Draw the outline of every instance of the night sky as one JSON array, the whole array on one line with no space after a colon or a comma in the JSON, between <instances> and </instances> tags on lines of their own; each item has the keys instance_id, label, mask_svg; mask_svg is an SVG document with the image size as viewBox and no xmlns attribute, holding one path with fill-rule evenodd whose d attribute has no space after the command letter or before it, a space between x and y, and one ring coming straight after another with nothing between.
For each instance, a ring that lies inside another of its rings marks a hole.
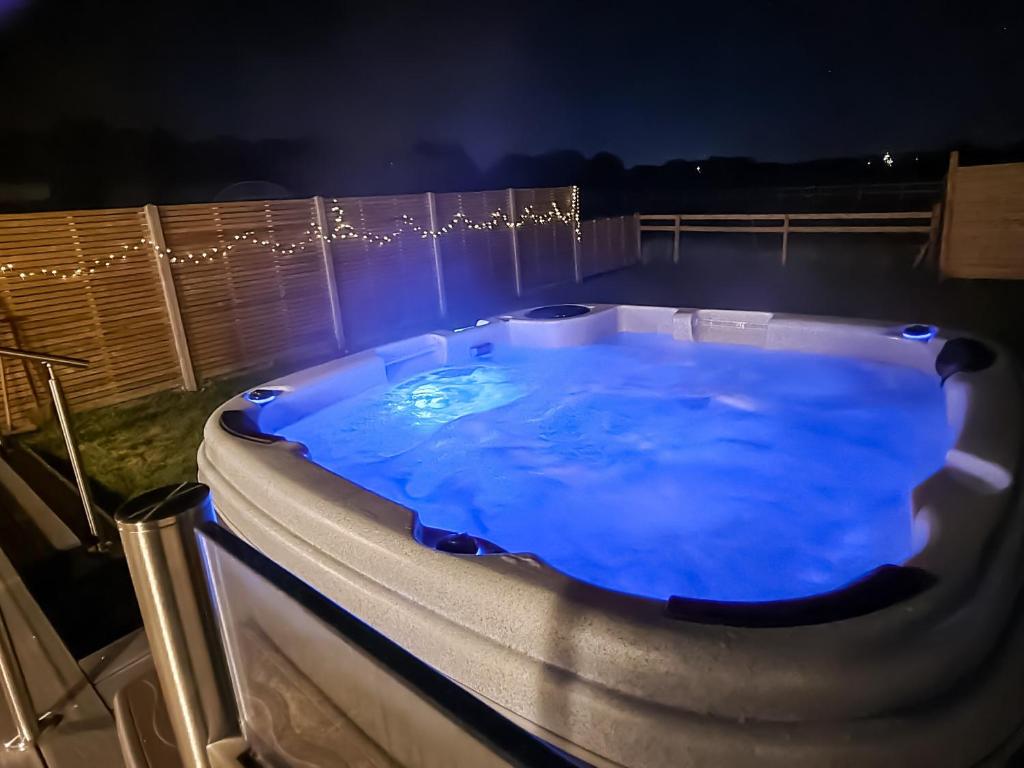
<instances>
[{"instance_id":1,"label":"night sky","mask_svg":"<svg viewBox=\"0 0 1024 768\"><path fill-rule=\"evenodd\" d=\"M713 155L744 155L773 161L936 148L961 141L997 145L1024 139L1024 2L762 0L650 4L493 3L283 2L54 2L46 0L0 0L0 73L4 130L43 129L62 119L99 118L117 127L164 129L189 139L226 135L252 139L313 137L343 149L387 157L423 140L461 145L483 166L509 152L534 154L557 149L617 153L628 165Z\"/></svg>"}]
</instances>

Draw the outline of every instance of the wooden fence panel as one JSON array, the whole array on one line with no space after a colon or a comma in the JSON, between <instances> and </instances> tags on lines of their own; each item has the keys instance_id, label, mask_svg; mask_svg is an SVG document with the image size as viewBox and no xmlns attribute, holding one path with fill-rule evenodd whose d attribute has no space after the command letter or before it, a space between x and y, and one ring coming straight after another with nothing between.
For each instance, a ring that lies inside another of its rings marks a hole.
<instances>
[{"instance_id":1,"label":"wooden fence panel","mask_svg":"<svg viewBox=\"0 0 1024 768\"><path fill-rule=\"evenodd\" d=\"M515 293L515 278L510 228L493 214L499 213L508 216L506 190L481 192L440 194L435 195L439 227L449 225L459 213L466 218L457 221L450 231L439 238L450 315L461 322L502 311L512 303ZM498 221L497 225L489 229L474 229L465 225L465 221L476 224Z\"/></svg>"},{"instance_id":2,"label":"wooden fence panel","mask_svg":"<svg viewBox=\"0 0 1024 768\"><path fill-rule=\"evenodd\" d=\"M322 223L314 199L163 206L150 212L151 234L143 208L0 215L0 344L87 358L89 369L63 372L70 399L76 408L110 404L182 385L189 366L179 364L161 276L169 271L192 367L200 380L281 360L337 354L327 266L332 265L348 347L355 349L502 311L514 302L516 279L514 252L519 252L523 287L527 290L574 279L574 190L516 190L516 211L508 210L508 190L435 195L433 224L428 194L327 200ZM30 425L36 405L48 405L44 379L8 359L3 366L6 407L0 409L0 429ZM612 233L606 233L600 263L613 263ZM439 293L442 286L447 299L446 314Z\"/></svg>"},{"instance_id":3,"label":"wooden fence panel","mask_svg":"<svg viewBox=\"0 0 1024 768\"><path fill-rule=\"evenodd\" d=\"M204 379L269 363L275 359L325 356L334 351L331 309L312 200L289 200L165 206L159 208L181 312L197 377Z\"/></svg>"},{"instance_id":4,"label":"wooden fence panel","mask_svg":"<svg viewBox=\"0 0 1024 768\"><path fill-rule=\"evenodd\" d=\"M410 333L437 327L441 321L432 242L411 227L429 228L429 213L426 195L403 195L390 197L340 198L327 200L327 212L331 225L333 257L345 332L350 349L363 348Z\"/></svg>"},{"instance_id":5,"label":"wooden fence panel","mask_svg":"<svg viewBox=\"0 0 1024 768\"><path fill-rule=\"evenodd\" d=\"M947 202L946 216L950 218L945 226L941 260L942 271L949 276L967 278L1024 279L1024 163L959 167L955 160L951 163L950 198Z\"/></svg>"},{"instance_id":6,"label":"wooden fence panel","mask_svg":"<svg viewBox=\"0 0 1024 768\"><path fill-rule=\"evenodd\" d=\"M574 281L573 242L573 225L556 220L542 224L526 224L518 229L520 266L524 293L550 285ZM552 203L557 204L560 213L568 215L571 207L572 187L543 189L524 189L515 191L516 220L520 222L529 211L540 216L552 212Z\"/></svg>"},{"instance_id":7,"label":"wooden fence panel","mask_svg":"<svg viewBox=\"0 0 1024 768\"><path fill-rule=\"evenodd\" d=\"M149 246L141 209L110 210L0 215L0 262L6 267L0 274L0 330L4 343L88 359L89 369L61 371L71 405L85 407L117 402L179 385L181 381L155 266ZM23 366L8 359L4 364L12 416L17 426L25 426L32 418L35 399Z\"/></svg>"},{"instance_id":8,"label":"wooden fence panel","mask_svg":"<svg viewBox=\"0 0 1024 768\"><path fill-rule=\"evenodd\" d=\"M581 253L583 277L587 277L632 265L639 261L639 243L636 217L631 216L616 217L584 221L581 225L582 232Z\"/></svg>"}]
</instances>

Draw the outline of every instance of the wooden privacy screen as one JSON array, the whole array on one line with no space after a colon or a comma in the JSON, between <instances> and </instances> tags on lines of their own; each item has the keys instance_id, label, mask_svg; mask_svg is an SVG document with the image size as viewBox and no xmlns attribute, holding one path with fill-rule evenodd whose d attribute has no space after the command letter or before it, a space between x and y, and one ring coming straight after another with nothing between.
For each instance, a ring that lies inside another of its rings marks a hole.
<instances>
[{"instance_id":1,"label":"wooden privacy screen","mask_svg":"<svg viewBox=\"0 0 1024 768\"><path fill-rule=\"evenodd\" d=\"M89 369L61 371L70 403L80 407L111 403L178 386L181 381L156 268L149 249L143 216L139 209L0 215L0 260L6 268L0 274L0 335L4 344L89 359ZM9 407L15 424L24 424L37 399L25 372L35 369L8 359L3 362ZM34 383L38 393L46 392L41 375Z\"/></svg>"},{"instance_id":2,"label":"wooden privacy screen","mask_svg":"<svg viewBox=\"0 0 1024 768\"><path fill-rule=\"evenodd\" d=\"M521 267L521 285L524 292L560 283L573 281L575 273L575 239L571 228L556 222L544 225L524 226L518 230L518 254ZM527 211L541 212L550 210L552 203L556 203L563 212L569 212L571 203L571 188L513 190L515 221L521 221Z\"/></svg>"},{"instance_id":3,"label":"wooden privacy screen","mask_svg":"<svg viewBox=\"0 0 1024 768\"><path fill-rule=\"evenodd\" d=\"M0 344L86 358L89 369L62 372L71 403L80 408L112 403L289 358L325 357L438 327L449 327L509 308L519 295L638 261L633 217L585 223L582 244L574 236L577 197L571 187L385 197L241 202L0 216ZM0 429L25 427L34 421L34 407L49 405L45 384L36 368L5 360L0 387L6 394Z\"/></svg>"},{"instance_id":4,"label":"wooden privacy screen","mask_svg":"<svg viewBox=\"0 0 1024 768\"><path fill-rule=\"evenodd\" d=\"M431 240L404 226L402 216L410 216L418 225L429 227L428 203L425 194L390 197L328 199L326 207L329 224L335 226L339 216L356 231L388 240L382 243L359 236L336 239L331 242L345 333L353 344L363 348L393 338L395 333L417 329L425 322L427 328L440 317L435 263Z\"/></svg>"},{"instance_id":5,"label":"wooden privacy screen","mask_svg":"<svg viewBox=\"0 0 1024 768\"><path fill-rule=\"evenodd\" d=\"M512 298L553 284L572 281L575 277L576 243L572 225L559 220L535 221L536 217L551 214L553 203L564 216L572 212L573 190L568 187L399 196L388 198L339 198L325 201L328 220L334 226L339 220L370 237L335 238L331 243L345 333L352 348L366 347L403 334L436 328L444 315L462 323L507 307ZM438 237L425 236L423 230L443 233ZM522 226L509 227L507 222L522 222Z\"/></svg>"},{"instance_id":6,"label":"wooden privacy screen","mask_svg":"<svg viewBox=\"0 0 1024 768\"><path fill-rule=\"evenodd\" d=\"M581 241L583 273L585 277L622 268L637 263L640 257L639 232L639 221L637 216L624 216L619 217L584 221L581 226Z\"/></svg>"},{"instance_id":7,"label":"wooden privacy screen","mask_svg":"<svg viewBox=\"0 0 1024 768\"><path fill-rule=\"evenodd\" d=\"M482 231L457 227L439 243L442 253L444 283L449 311L453 317L468 321L486 314L499 306L508 306L514 297L516 280L511 231L506 227ZM460 212L473 221L487 221L495 211L508 211L509 190L483 192L439 194L435 196L438 222L448 222Z\"/></svg>"},{"instance_id":8,"label":"wooden privacy screen","mask_svg":"<svg viewBox=\"0 0 1024 768\"><path fill-rule=\"evenodd\" d=\"M320 241L312 237L316 215L312 199L167 206L160 206L159 214L192 362L198 381L259 365L287 356L310 357L334 350L329 299Z\"/></svg>"},{"instance_id":9,"label":"wooden privacy screen","mask_svg":"<svg viewBox=\"0 0 1024 768\"><path fill-rule=\"evenodd\" d=\"M1024 163L959 167L957 152L951 158L947 187L947 200L940 260L942 272L951 277L1017 279L1024 279Z\"/></svg>"}]
</instances>

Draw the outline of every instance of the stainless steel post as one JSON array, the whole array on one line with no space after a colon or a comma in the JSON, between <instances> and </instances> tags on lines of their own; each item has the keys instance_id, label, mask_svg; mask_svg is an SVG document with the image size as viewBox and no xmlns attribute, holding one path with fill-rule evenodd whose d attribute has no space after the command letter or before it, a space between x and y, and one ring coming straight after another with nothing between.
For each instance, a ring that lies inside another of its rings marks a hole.
<instances>
[{"instance_id":1,"label":"stainless steel post","mask_svg":"<svg viewBox=\"0 0 1024 768\"><path fill-rule=\"evenodd\" d=\"M211 514L209 488L196 482L156 489L128 501L115 515L155 666L182 759L188 768L210 768L206 748L209 744L239 733L237 713L195 538L195 525Z\"/></svg>"},{"instance_id":2,"label":"stainless steel post","mask_svg":"<svg viewBox=\"0 0 1024 768\"><path fill-rule=\"evenodd\" d=\"M4 695L18 731L17 736L4 744L4 748L21 750L28 749L36 741L39 731L39 722L34 710L22 670L16 655L8 627L2 611L0 609L0 684L3 688Z\"/></svg>"},{"instance_id":3,"label":"stainless steel post","mask_svg":"<svg viewBox=\"0 0 1024 768\"><path fill-rule=\"evenodd\" d=\"M71 419L60 382L51 362L43 362L47 374L49 387L57 415L58 422L65 441L69 459L73 471L90 532L99 545L104 545L107 540L106 531L101 529L76 439L72 428Z\"/></svg>"}]
</instances>

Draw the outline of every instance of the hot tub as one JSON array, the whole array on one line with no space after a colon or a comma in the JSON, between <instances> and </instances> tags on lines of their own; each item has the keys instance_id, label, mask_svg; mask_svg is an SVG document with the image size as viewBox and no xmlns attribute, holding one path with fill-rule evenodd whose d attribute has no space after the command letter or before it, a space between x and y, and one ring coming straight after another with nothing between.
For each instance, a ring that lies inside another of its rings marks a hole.
<instances>
[{"instance_id":1,"label":"hot tub","mask_svg":"<svg viewBox=\"0 0 1024 768\"><path fill-rule=\"evenodd\" d=\"M573 304L503 315L457 331L427 334L350 356L268 383L225 404L207 423L198 463L222 524L307 583L538 736L594 765L970 765L997 760L1014 745L1024 709L1024 629L1015 610L1021 586L1024 528L1015 480L1021 444L1020 384L1015 364L995 345L929 328L754 312ZM284 649L301 667L303 650L292 639Z\"/></svg>"}]
</instances>

